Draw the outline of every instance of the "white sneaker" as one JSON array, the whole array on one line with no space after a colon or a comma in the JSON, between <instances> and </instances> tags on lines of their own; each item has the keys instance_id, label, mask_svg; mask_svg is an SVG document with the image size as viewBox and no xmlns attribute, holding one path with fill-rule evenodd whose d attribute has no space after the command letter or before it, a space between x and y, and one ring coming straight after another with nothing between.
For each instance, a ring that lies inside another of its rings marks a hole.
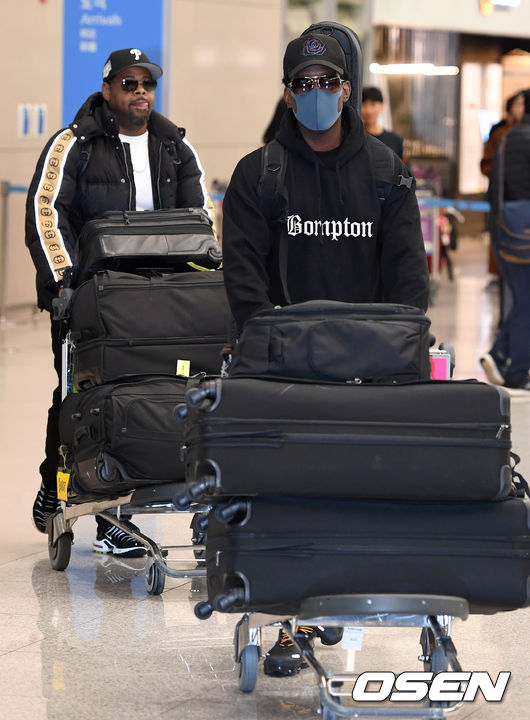
<instances>
[{"instance_id":1,"label":"white sneaker","mask_svg":"<svg viewBox=\"0 0 530 720\"><path fill-rule=\"evenodd\" d=\"M505 380L499 369L499 368L493 357L490 353L486 353L483 357L480 358L480 363L486 375L488 382L497 385L504 386Z\"/></svg>"}]
</instances>

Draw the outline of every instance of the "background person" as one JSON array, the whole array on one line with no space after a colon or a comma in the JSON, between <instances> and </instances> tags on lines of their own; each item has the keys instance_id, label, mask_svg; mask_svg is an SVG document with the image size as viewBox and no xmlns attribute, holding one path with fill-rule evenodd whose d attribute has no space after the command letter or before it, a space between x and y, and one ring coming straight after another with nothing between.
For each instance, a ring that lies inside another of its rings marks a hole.
<instances>
[{"instance_id":1,"label":"background person","mask_svg":"<svg viewBox=\"0 0 530 720\"><path fill-rule=\"evenodd\" d=\"M196 151L185 139L185 131L154 110L155 88L163 70L136 47L113 51L104 66L101 91L91 95L79 110L73 122L49 139L40 156L28 193L26 207L26 242L36 269L38 304L41 309L51 312L53 298L60 294L64 272L76 264L75 243L85 223L109 210L140 210L183 207L207 207L208 201L203 172ZM33 518L38 531L45 532L48 518L58 507L56 476L59 463L59 442L58 419L61 402L60 384L54 392L48 415L45 451L47 456L39 468L42 480L33 508ZM146 554L144 547L116 527L97 517L98 530L94 550L129 556ZM61 348L60 323L51 321L51 329L54 366L61 379Z\"/></svg>"},{"instance_id":2,"label":"background person","mask_svg":"<svg viewBox=\"0 0 530 720\"><path fill-rule=\"evenodd\" d=\"M285 150L285 187L278 190L284 199L286 222L279 222L277 213L268 215L259 191L262 163L262 149L255 151L238 162L224 198L223 247L225 285L232 312L240 329L257 312L287 303L279 273L278 252L280 237L287 245L287 286L292 302L321 299L355 302L383 301L407 304L426 310L429 291L428 271L413 178L403 163L394 155L395 176L406 182L394 187L383 204L377 194L373 163L368 144L380 141L367 135L358 112L345 104L351 92L345 56L338 42L332 37L315 34L295 39L287 45L283 62L284 99L288 109L283 118L276 138ZM264 673L277 676L295 674L303 666L303 660L283 629L276 644L265 656ZM341 639L335 628L310 628L297 628L311 638L319 636L326 645ZM315 228L328 226L333 222L341 231L331 236ZM353 232L351 228L364 226L365 233Z\"/></svg>"},{"instance_id":3,"label":"background person","mask_svg":"<svg viewBox=\"0 0 530 720\"><path fill-rule=\"evenodd\" d=\"M363 87L362 96L361 115L366 131L387 145L397 154L399 158L403 159L403 138L398 134L392 131L384 129L380 122L380 117L384 108L382 91L374 86Z\"/></svg>"},{"instance_id":4,"label":"background person","mask_svg":"<svg viewBox=\"0 0 530 720\"><path fill-rule=\"evenodd\" d=\"M500 242L503 231L499 228L493 239L493 247L501 275L512 295L512 306L502 321L492 348L479 360L490 382L515 389L530 390L530 257L509 249ZM488 194L494 222L500 214L499 201L499 182L504 203L519 200L530 200L530 90L524 93L525 115L505 136L504 158L502 160L498 144L490 176L490 184ZM530 208L528 208L527 227L530 227Z\"/></svg>"}]
</instances>

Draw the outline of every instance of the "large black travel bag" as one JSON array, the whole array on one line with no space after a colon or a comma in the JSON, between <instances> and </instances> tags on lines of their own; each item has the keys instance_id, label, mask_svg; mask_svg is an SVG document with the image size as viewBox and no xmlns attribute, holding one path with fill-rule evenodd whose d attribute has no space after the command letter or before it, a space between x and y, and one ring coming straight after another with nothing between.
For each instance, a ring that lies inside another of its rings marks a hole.
<instances>
[{"instance_id":1,"label":"large black travel bag","mask_svg":"<svg viewBox=\"0 0 530 720\"><path fill-rule=\"evenodd\" d=\"M231 377L255 376L345 382L406 382L430 378L429 335L430 321L420 309L404 305L376 303L356 304L325 300L315 300L264 311L249 319L244 326L239 341L235 346L229 373Z\"/></svg>"},{"instance_id":2,"label":"large black travel bag","mask_svg":"<svg viewBox=\"0 0 530 720\"><path fill-rule=\"evenodd\" d=\"M82 228L77 245L77 260L72 285L78 285L100 269L111 269L134 273L146 269L158 268L166 272L177 272L189 269L189 262L208 268L218 268L222 259L221 247L214 237L211 221L207 213L199 208L180 208L148 211L107 211L101 217L90 221Z\"/></svg>"},{"instance_id":3,"label":"large black travel bag","mask_svg":"<svg viewBox=\"0 0 530 720\"><path fill-rule=\"evenodd\" d=\"M305 499L268 496L240 502L238 511L230 524L220 521L213 510L209 514L206 547L208 599L215 609L226 611L264 611L285 614L297 613L301 600L311 596L349 594L424 594L462 597L468 601L472 612L489 613L525 607L530 604L530 504L527 499L511 498L499 503L435 504Z\"/></svg>"},{"instance_id":4,"label":"large black travel bag","mask_svg":"<svg viewBox=\"0 0 530 720\"><path fill-rule=\"evenodd\" d=\"M293 383L242 378L217 379L201 381L187 391L187 419L184 443L184 455L189 496L249 495L266 493L300 496L341 497L438 501L483 501L503 498L513 491L510 463L510 395L503 388L473 381L428 382L394 386Z\"/></svg>"},{"instance_id":5,"label":"large black travel bag","mask_svg":"<svg viewBox=\"0 0 530 720\"><path fill-rule=\"evenodd\" d=\"M125 377L143 374L191 375L200 372L219 374L222 363L221 351L228 337L231 316L221 271L180 273L158 276L143 276L107 270L100 271L74 291L70 308L70 335L73 346L73 385L79 390Z\"/></svg>"},{"instance_id":6,"label":"large black travel bag","mask_svg":"<svg viewBox=\"0 0 530 720\"><path fill-rule=\"evenodd\" d=\"M60 410L59 427L62 451L66 466L71 472L69 488L72 494L97 493L107 496L137 487L184 480L184 469L179 457L179 449L182 442L182 425L174 418L174 406L183 401L186 381L179 378L151 377L134 382L123 382L98 386L81 393L74 393L65 397Z\"/></svg>"}]
</instances>

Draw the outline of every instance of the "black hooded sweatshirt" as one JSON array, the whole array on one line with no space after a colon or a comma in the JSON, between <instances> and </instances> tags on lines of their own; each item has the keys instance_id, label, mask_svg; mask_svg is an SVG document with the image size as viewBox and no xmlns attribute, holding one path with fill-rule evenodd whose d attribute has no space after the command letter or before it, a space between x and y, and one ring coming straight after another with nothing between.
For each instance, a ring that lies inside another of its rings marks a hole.
<instances>
[{"instance_id":1,"label":"black hooded sweatshirt","mask_svg":"<svg viewBox=\"0 0 530 720\"><path fill-rule=\"evenodd\" d=\"M118 123L100 91L90 96L79 110L73 122L50 138L42 152L30 185L26 205L25 240L37 271L37 290L39 307L48 309L61 286L63 272L76 263L76 241L85 223L109 210L136 210L134 175L128 144L120 141ZM204 174L195 150L184 138L186 131L153 110L148 121L148 145L154 208L202 207L208 210L209 200L203 178Z\"/></svg>"},{"instance_id":2,"label":"black hooded sweatshirt","mask_svg":"<svg viewBox=\"0 0 530 720\"><path fill-rule=\"evenodd\" d=\"M258 191L261 168L262 149L255 151L244 157L235 168L223 204L223 251L226 288L232 311L239 327L250 317L261 310L286 303L279 272L278 259L279 233L284 233L288 245L287 284L291 302L326 299L348 302L391 302L411 305L426 310L428 301L429 279L414 180L410 187L394 185L386 200L380 202L376 188L376 181L367 143L380 143L377 139L366 134L360 116L352 108L345 106L342 115L343 141L337 149L327 152L314 152L304 140L292 110L285 114L276 139L287 149L284 185L287 192L286 222L279 223L276 217L265 217L266 205ZM410 172L396 155L394 159L395 178L410 178Z\"/></svg>"}]
</instances>

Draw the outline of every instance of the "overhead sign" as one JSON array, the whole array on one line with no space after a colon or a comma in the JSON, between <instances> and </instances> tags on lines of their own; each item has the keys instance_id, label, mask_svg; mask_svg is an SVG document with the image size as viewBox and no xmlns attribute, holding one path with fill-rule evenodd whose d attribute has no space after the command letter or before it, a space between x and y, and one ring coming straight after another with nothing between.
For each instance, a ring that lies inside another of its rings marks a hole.
<instances>
[{"instance_id":1,"label":"overhead sign","mask_svg":"<svg viewBox=\"0 0 530 720\"><path fill-rule=\"evenodd\" d=\"M162 65L163 10L164 0L72 0L68 0L64 5L63 82L63 126L68 125L88 96L101 89L103 65L112 51L128 47L141 49L153 62ZM161 81L159 79L155 107L159 110L162 102Z\"/></svg>"}]
</instances>

